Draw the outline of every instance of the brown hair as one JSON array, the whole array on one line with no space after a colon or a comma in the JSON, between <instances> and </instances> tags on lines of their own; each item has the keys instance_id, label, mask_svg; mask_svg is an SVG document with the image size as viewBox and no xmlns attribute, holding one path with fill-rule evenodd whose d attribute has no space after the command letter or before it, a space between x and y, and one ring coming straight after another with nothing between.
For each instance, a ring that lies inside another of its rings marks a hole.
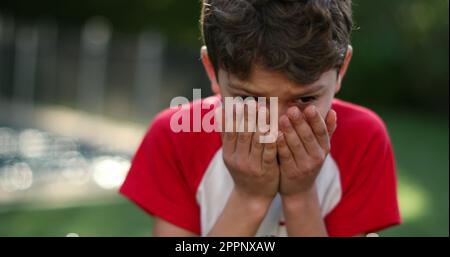
<instances>
[{"instance_id":1,"label":"brown hair","mask_svg":"<svg viewBox=\"0 0 450 257\"><path fill-rule=\"evenodd\" d=\"M303 84L308 84L317 80L322 73L332 68L337 68L342 64L347 47L350 42L350 36L352 28L352 21L351 0L203 0L202 14L200 22L203 42L208 50L208 55L216 72L221 68L237 76L243 80L247 79L252 69L253 65L257 64L269 70L282 72L295 82Z\"/></svg>"}]
</instances>

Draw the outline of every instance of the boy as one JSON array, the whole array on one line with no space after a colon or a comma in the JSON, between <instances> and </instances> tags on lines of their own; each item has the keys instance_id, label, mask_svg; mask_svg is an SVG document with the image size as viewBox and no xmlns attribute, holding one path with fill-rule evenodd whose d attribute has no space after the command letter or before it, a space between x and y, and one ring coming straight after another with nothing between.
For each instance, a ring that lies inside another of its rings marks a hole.
<instances>
[{"instance_id":1,"label":"boy","mask_svg":"<svg viewBox=\"0 0 450 257\"><path fill-rule=\"evenodd\" d=\"M154 236L355 236L377 231L400 222L396 191L395 165L390 141L383 122L376 114L359 106L333 98L339 90L353 53L350 43L352 25L351 0L203 0L201 23L204 46L201 52L202 61L216 96L193 102L183 108L190 115L198 105L215 104L225 97L277 97L279 132L275 142L261 143L258 139L262 132L174 132L170 125L172 116L177 112L173 109L165 110L157 116L136 153L128 176L120 191L155 217Z\"/></svg>"}]
</instances>

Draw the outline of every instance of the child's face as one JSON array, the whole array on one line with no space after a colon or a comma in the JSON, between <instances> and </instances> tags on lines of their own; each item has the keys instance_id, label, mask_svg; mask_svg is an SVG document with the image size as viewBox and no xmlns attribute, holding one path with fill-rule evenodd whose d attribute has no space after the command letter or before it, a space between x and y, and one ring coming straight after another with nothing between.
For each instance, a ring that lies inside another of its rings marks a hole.
<instances>
[{"instance_id":1,"label":"child's face","mask_svg":"<svg viewBox=\"0 0 450 257\"><path fill-rule=\"evenodd\" d=\"M234 76L223 70L219 70L219 76L218 80L221 94L224 97L235 97L239 96L244 98L249 96L256 97L278 97L278 117L286 113L287 109L292 106L298 106L301 110L305 109L308 105L315 105L324 118L331 107L332 101L339 88L338 78L336 69L330 70L322 74L319 80L308 85L301 85L288 80L288 78L282 74L277 72L267 71L259 68L255 68L247 81L241 81Z\"/></svg>"}]
</instances>

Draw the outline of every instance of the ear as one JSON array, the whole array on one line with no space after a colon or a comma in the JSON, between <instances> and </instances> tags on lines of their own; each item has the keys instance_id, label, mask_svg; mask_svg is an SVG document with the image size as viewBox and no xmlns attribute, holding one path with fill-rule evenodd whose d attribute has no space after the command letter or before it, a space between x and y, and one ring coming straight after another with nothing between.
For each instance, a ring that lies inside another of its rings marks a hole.
<instances>
[{"instance_id":1,"label":"ear","mask_svg":"<svg viewBox=\"0 0 450 257\"><path fill-rule=\"evenodd\" d=\"M217 80L214 68L208 56L207 50L206 46L202 46L201 49L201 58L204 68L211 83L211 88L214 94L220 94L220 89Z\"/></svg>"},{"instance_id":2,"label":"ear","mask_svg":"<svg viewBox=\"0 0 450 257\"><path fill-rule=\"evenodd\" d=\"M338 76L336 87L336 93L340 91L341 87L342 81L346 73L350 63L351 59L353 55L353 49L351 45L348 45L348 46L344 60L344 61L339 71Z\"/></svg>"}]
</instances>

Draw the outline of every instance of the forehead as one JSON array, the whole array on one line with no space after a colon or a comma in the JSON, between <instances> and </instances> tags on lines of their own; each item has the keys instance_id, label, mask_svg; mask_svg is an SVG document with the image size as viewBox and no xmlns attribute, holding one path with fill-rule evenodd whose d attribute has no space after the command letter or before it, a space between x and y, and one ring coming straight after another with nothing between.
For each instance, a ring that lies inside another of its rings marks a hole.
<instances>
[{"instance_id":1,"label":"forehead","mask_svg":"<svg viewBox=\"0 0 450 257\"><path fill-rule=\"evenodd\" d=\"M282 96L301 95L328 88L334 88L337 77L337 73L335 69L330 70L322 74L318 80L310 84L306 84L304 85L296 83L291 80L281 72L269 71L259 68L254 68L247 80L241 80L235 76L223 70L219 70L219 83L224 87L230 90L243 91L256 95L267 96Z\"/></svg>"}]
</instances>

